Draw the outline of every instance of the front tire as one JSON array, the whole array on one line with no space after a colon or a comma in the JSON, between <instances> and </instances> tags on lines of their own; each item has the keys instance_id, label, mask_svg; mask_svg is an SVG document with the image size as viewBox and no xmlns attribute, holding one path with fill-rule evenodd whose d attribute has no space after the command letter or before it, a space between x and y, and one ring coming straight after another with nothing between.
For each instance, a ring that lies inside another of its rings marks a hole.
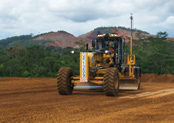
<instances>
[{"instance_id":1,"label":"front tire","mask_svg":"<svg viewBox=\"0 0 174 123\"><path fill-rule=\"evenodd\" d=\"M59 94L62 95L68 95L72 94L72 92L74 88L74 86L71 82L71 78L73 75L73 69L69 67L63 67L59 69L57 76L57 89Z\"/></svg>"},{"instance_id":2,"label":"front tire","mask_svg":"<svg viewBox=\"0 0 174 123\"><path fill-rule=\"evenodd\" d=\"M108 68L106 71L105 75L104 73L104 82L103 86L105 94L108 96L116 96L119 91L119 80L120 82L119 77L119 72L117 68Z\"/></svg>"}]
</instances>

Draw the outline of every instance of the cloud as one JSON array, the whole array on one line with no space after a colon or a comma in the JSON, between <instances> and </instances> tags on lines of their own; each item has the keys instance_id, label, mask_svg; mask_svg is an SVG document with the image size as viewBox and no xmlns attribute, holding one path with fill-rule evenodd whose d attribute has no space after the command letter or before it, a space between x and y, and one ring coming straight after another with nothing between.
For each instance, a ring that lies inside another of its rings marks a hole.
<instances>
[{"instance_id":1,"label":"cloud","mask_svg":"<svg viewBox=\"0 0 174 123\"><path fill-rule=\"evenodd\" d=\"M164 30L170 32L168 36L174 36L174 34L171 28L173 25L173 14L174 10L173 8L174 4L173 0L140 0L126 0L122 1L118 0L101 0L103 1L93 0L84 1L80 0L1 0L0 9L0 37L1 39L7 36L19 35L32 33L36 34L44 32L63 30L65 30L77 36L81 34L85 33L99 26L121 26L130 27L130 21L129 17L132 12L134 16L134 27L151 33L156 35L156 32Z\"/></svg>"},{"instance_id":2,"label":"cloud","mask_svg":"<svg viewBox=\"0 0 174 123\"><path fill-rule=\"evenodd\" d=\"M174 25L174 16L169 16L166 20L158 25L158 26L162 27L166 29L173 29Z\"/></svg>"},{"instance_id":3,"label":"cloud","mask_svg":"<svg viewBox=\"0 0 174 123\"><path fill-rule=\"evenodd\" d=\"M174 16L169 16L163 24L163 25L167 25L165 24L170 25L174 25Z\"/></svg>"},{"instance_id":4,"label":"cloud","mask_svg":"<svg viewBox=\"0 0 174 123\"><path fill-rule=\"evenodd\" d=\"M131 3L125 3L121 2L117 3L116 2L114 3L110 1L106 0L102 2L99 2L96 0L81 1L77 0L70 1L66 0L57 2L55 0L51 0L49 3L49 11L59 16L69 20L69 19L75 22L85 22L101 18L107 18L114 17L120 15L120 13L125 14L126 11L128 10L132 10ZM126 7L127 9L127 10L125 9Z\"/></svg>"}]
</instances>

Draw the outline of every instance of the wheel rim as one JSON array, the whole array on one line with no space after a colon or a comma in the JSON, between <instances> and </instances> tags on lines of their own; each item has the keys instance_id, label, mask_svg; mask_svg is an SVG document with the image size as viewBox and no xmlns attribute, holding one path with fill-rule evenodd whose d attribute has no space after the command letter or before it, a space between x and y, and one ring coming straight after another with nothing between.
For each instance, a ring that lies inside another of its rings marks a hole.
<instances>
[{"instance_id":1,"label":"wheel rim","mask_svg":"<svg viewBox=\"0 0 174 123\"><path fill-rule=\"evenodd\" d=\"M118 78L117 75L114 82L115 86L115 89L119 88L118 87Z\"/></svg>"}]
</instances>

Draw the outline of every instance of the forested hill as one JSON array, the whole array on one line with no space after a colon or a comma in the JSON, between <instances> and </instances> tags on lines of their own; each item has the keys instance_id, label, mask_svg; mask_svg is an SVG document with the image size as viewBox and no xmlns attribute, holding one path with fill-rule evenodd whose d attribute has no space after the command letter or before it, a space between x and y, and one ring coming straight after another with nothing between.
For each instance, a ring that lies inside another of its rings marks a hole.
<instances>
[{"instance_id":1,"label":"forested hill","mask_svg":"<svg viewBox=\"0 0 174 123\"><path fill-rule=\"evenodd\" d=\"M74 71L74 72L77 76L79 73L79 54L70 54L71 49L78 51L83 50L84 48L84 42L78 42L76 45L81 48L72 49L74 48L69 47L61 49L60 48L48 47L43 47L40 45L33 45L29 47L23 47L20 45L16 45L13 47L7 48L9 47L4 47L0 49L0 77L8 77L6 76L13 77L56 77L58 69L62 67L72 67ZM139 38L138 40L133 40L133 52L136 56L136 65L141 67L142 73L168 74L174 74L174 43L173 41L169 42L166 37L168 33L159 32L156 37L152 36L145 37L140 35L136 35L140 37ZM128 55L129 52L129 44L126 44L126 49ZM27 37L30 38L32 37Z\"/></svg>"},{"instance_id":2,"label":"forested hill","mask_svg":"<svg viewBox=\"0 0 174 123\"><path fill-rule=\"evenodd\" d=\"M6 39L0 40L0 48L7 47L12 47L18 44L24 47L28 47L33 45L48 46L52 46L56 48L64 48L68 47L79 48L79 47L77 44L77 42L81 42L82 41L90 44L88 45L91 46L91 41L96 38L98 30L99 31L101 31L101 33L112 33L113 29L119 34L117 35L122 35L126 40L127 43L129 40L130 32L130 28L120 27L120 26L118 27L99 27L85 34L81 35L77 37L65 31L52 32L44 33L39 35L33 36L32 34L28 35L24 35L11 37ZM141 30L135 29L133 29L133 35L134 39L138 40L139 37L136 36L153 36L155 35L151 35L147 32ZM174 38L173 38L168 39L174 41Z\"/></svg>"},{"instance_id":3,"label":"forested hill","mask_svg":"<svg viewBox=\"0 0 174 123\"><path fill-rule=\"evenodd\" d=\"M91 44L91 40L95 38L99 29L103 33L111 33L114 28L120 36L121 35L126 38L126 40L128 43L128 37L130 34L130 29L126 29L123 27L101 27L95 29L92 31L78 37L76 37L69 33L64 31L52 32L42 34L35 36L31 35L27 35L17 36L1 40L0 41L0 77L4 77L8 76L13 77L56 77L58 69L65 66L73 68L75 74L78 75L79 73L79 54L70 54L70 52L73 48L78 51L83 50L86 42ZM139 30L134 29L133 32L134 39L133 42L133 52L136 56L136 65L141 67L142 73L168 74L174 74L174 43L173 38L168 38L166 32L158 32L157 35L150 35L149 33ZM127 43L126 47L127 55L129 52L129 44Z\"/></svg>"}]
</instances>

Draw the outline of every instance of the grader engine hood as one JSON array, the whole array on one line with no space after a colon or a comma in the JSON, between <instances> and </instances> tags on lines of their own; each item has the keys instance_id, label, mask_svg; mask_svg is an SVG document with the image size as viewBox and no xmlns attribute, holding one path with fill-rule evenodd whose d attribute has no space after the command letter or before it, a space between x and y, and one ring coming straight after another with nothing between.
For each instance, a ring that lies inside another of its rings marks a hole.
<instances>
[{"instance_id":1,"label":"grader engine hood","mask_svg":"<svg viewBox=\"0 0 174 123\"><path fill-rule=\"evenodd\" d=\"M89 68L88 57L88 53L86 52L81 52L80 55L80 82L88 82L88 77L89 75L88 76L89 72Z\"/></svg>"}]
</instances>

